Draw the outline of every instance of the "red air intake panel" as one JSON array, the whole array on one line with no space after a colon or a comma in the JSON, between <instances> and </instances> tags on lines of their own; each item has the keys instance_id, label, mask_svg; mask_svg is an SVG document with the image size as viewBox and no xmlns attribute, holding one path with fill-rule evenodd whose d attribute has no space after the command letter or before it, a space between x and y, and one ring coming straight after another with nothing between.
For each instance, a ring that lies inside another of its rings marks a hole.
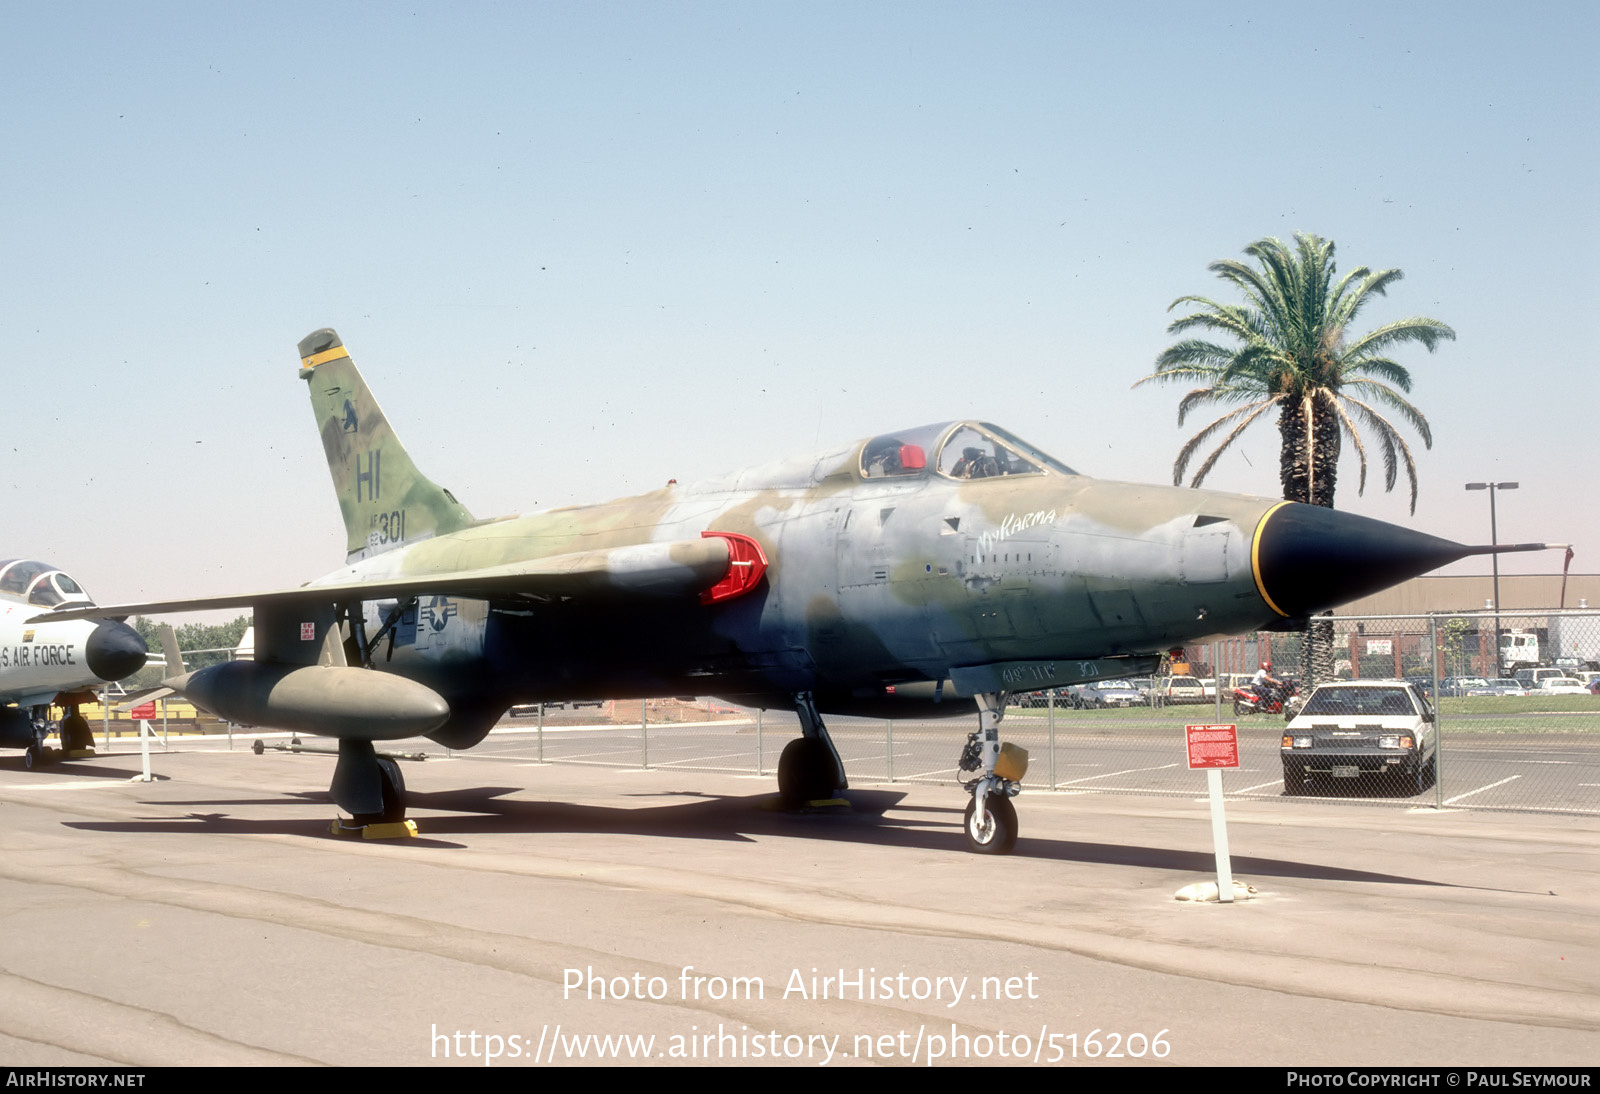
<instances>
[{"instance_id":1,"label":"red air intake panel","mask_svg":"<svg viewBox=\"0 0 1600 1094\"><path fill-rule=\"evenodd\" d=\"M720 531L703 531L702 538L718 537L727 540L730 560L728 571L721 580L701 594L701 603L709 604L736 598L753 590L761 580L768 566L768 561L760 545L751 537L736 533Z\"/></svg>"}]
</instances>

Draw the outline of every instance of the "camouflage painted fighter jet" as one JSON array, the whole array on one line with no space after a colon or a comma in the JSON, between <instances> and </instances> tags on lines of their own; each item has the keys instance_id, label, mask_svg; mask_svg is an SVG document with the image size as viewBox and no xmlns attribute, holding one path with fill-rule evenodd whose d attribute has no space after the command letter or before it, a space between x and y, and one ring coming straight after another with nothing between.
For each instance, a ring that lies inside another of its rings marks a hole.
<instances>
[{"instance_id":1,"label":"camouflage painted fighter jet","mask_svg":"<svg viewBox=\"0 0 1600 1094\"><path fill-rule=\"evenodd\" d=\"M48 720L50 707L59 706L66 712L56 729L65 757L92 753L92 733L78 706L93 699L92 689L136 673L145 663L147 648L140 636L123 622L102 618L61 618L51 614L36 616L41 609L92 606L90 598L72 578L53 565L32 559L0 559L0 746L25 749L25 765L32 768L54 754L43 745L52 728Z\"/></svg>"},{"instance_id":2,"label":"camouflage painted fighter jet","mask_svg":"<svg viewBox=\"0 0 1600 1094\"><path fill-rule=\"evenodd\" d=\"M789 803L828 797L847 784L823 714L980 714L960 764L972 776L965 832L974 851L1007 851L1015 841L1019 768L1002 758L998 732L1006 692L1152 673L1163 650L1219 635L1297 626L1305 617L1477 551L1389 524L1316 507L1213 492L1092 480L994 425L964 420L889 433L821 453L605 503L482 521L415 468L333 329L318 330L300 343L301 364L349 536L346 566L298 589L117 607L117 614L246 607L254 609L255 659L208 667L165 683L225 719L322 734L340 741L332 796L359 827L403 820L403 784L396 764L375 754L373 741L424 735L454 750L476 745L511 704L585 697L625 698L693 694L798 711L803 732L780 757L778 787Z\"/></svg>"}]
</instances>

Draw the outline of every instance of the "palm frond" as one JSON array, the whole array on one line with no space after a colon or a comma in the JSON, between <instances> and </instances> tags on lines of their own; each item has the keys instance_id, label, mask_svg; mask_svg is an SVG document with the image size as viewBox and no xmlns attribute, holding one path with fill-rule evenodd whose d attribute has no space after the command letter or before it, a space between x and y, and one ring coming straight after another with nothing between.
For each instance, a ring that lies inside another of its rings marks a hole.
<instances>
[{"instance_id":1,"label":"palm frond","mask_svg":"<svg viewBox=\"0 0 1600 1094\"><path fill-rule=\"evenodd\" d=\"M1385 295L1389 285L1403 278L1403 272L1397 268L1369 273L1351 294L1346 309L1347 319L1352 322L1374 296Z\"/></svg>"},{"instance_id":2,"label":"palm frond","mask_svg":"<svg viewBox=\"0 0 1600 1094\"><path fill-rule=\"evenodd\" d=\"M1282 354L1264 342L1253 342L1236 353L1218 376L1218 384L1248 384L1264 391L1271 391L1273 387L1272 376L1286 364Z\"/></svg>"},{"instance_id":3,"label":"palm frond","mask_svg":"<svg viewBox=\"0 0 1600 1094\"><path fill-rule=\"evenodd\" d=\"M1421 436L1427 448L1431 449L1432 440L1430 427L1425 417L1411 404L1385 385L1372 380L1358 380L1345 385L1341 396L1348 401L1362 406L1377 417L1376 411L1360 402L1351 392L1366 396L1384 404L1401 416L1411 428Z\"/></svg>"},{"instance_id":4,"label":"palm frond","mask_svg":"<svg viewBox=\"0 0 1600 1094\"><path fill-rule=\"evenodd\" d=\"M1346 273L1332 291L1328 305L1328 323L1342 332L1349 328L1354 318L1354 313L1359 307L1359 298L1365 291L1361 286L1371 275L1370 267L1362 266Z\"/></svg>"},{"instance_id":5,"label":"palm frond","mask_svg":"<svg viewBox=\"0 0 1600 1094\"><path fill-rule=\"evenodd\" d=\"M1262 395L1260 391L1241 388L1224 388L1214 387L1198 389L1189 393L1180 400L1177 424L1181 427L1185 422L1187 415L1196 408L1210 404L1226 404L1260 400Z\"/></svg>"},{"instance_id":6,"label":"palm frond","mask_svg":"<svg viewBox=\"0 0 1600 1094\"><path fill-rule=\"evenodd\" d=\"M1210 264L1207 269L1234 285L1245 297L1248 305L1257 310L1266 311L1270 309L1273 290L1271 285L1249 266L1236 260L1220 260Z\"/></svg>"},{"instance_id":7,"label":"palm frond","mask_svg":"<svg viewBox=\"0 0 1600 1094\"><path fill-rule=\"evenodd\" d=\"M1414 516L1418 492L1418 485L1415 463L1408 445L1393 425L1363 403L1346 397L1346 402L1357 409L1357 416L1384 440L1385 456L1386 490L1392 490L1397 479L1396 452L1404 463L1410 486L1410 509Z\"/></svg>"},{"instance_id":8,"label":"palm frond","mask_svg":"<svg viewBox=\"0 0 1600 1094\"><path fill-rule=\"evenodd\" d=\"M1221 456L1243 432L1247 428L1263 414L1279 401L1275 398L1264 401L1238 423L1232 431L1223 439L1195 473L1189 485L1198 488ZM1252 408L1241 408L1246 412Z\"/></svg>"},{"instance_id":9,"label":"palm frond","mask_svg":"<svg viewBox=\"0 0 1600 1094\"><path fill-rule=\"evenodd\" d=\"M1187 442L1181 450L1174 464L1174 485L1182 485L1183 475L1195 452L1217 431L1244 416L1248 416L1248 421L1253 421L1277 400L1270 399L1264 401L1257 407L1247 406L1231 411L1209 424ZM1235 434L1230 434L1229 444L1232 440ZM1190 485L1198 485L1197 481Z\"/></svg>"},{"instance_id":10,"label":"palm frond","mask_svg":"<svg viewBox=\"0 0 1600 1094\"><path fill-rule=\"evenodd\" d=\"M1236 306L1215 306L1209 311L1195 312L1181 317L1170 323L1167 329L1168 334L1178 334L1195 327L1199 327L1230 334L1245 340L1252 338L1255 333L1251 315L1247 310Z\"/></svg>"},{"instance_id":11,"label":"palm frond","mask_svg":"<svg viewBox=\"0 0 1600 1094\"><path fill-rule=\"evenodd\" d=\"M1451 327L1439 321L1424 317L1412 317L1388 324L1368 333L1347 348L1347 353L1353 356L1364 356L1384 350L1393 345L1418 341L1432 353L1440 341L1456 339L1456 333Z\"/></svg>"},{"instance_id":12,"label":"palm frond","mask_svg":"<svg viewBox=\"0 0 1600 1094\"><path fill-rule=\"evenodd\" d=\"M1358 495L1363 495L1367 476L1367 459L1365 446L1360 433L1338 398L1330 398L1325 403L1339 419L1343 434L1351 441L1357 451L1359 463L1358 484Z\"/></svg>"},{"instance_id":13,"label":"palm frond","mask_svg":"<svg viewBox=\"0 0 1600 1094\"><path fill-rule=\"evenodd\" d=\"M1156 371L1134 383L1134 387L1153 381L1163 382L1174 380L1201 380L1214 379L1220 375L1238 351L1199 340L1189 340L1170 347L1158 357Z\"/></svg>"},{"instance_id":14,"label":"palm frond","mask_svg":"<svg viewBox=\"0 0 1600 1094\"><path fill-rule=\"evenodd\" d=\"M1412 383L1409 371L1392 359L1383 357L1347 358L1342 362L1340 371L1343 384L1348 384L1363 380L1384 382L1409 393Z\"/></svg>"}]
</instances>

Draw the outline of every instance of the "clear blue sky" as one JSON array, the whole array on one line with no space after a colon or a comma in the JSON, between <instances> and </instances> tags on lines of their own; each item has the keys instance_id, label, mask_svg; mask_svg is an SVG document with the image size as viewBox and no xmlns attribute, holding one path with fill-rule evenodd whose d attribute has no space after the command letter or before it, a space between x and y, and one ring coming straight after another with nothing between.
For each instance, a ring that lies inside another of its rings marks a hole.
<instances>
[{"instance_id":1,"label":"clear blue sky","mask_svg":"<svg viewBox=\"0 0 1600 1094\"><path fill-rule=\"evenodd\" d=\"M67 567L102 602L296 584L340 563L344 536L302 383L294 344L317 326L337 327L419 465L482 516L614 497L926 421L974 415L1001 423L1088 474L1165 482L1180 444L1176 388L1132 388L1164 346L1174 297L1224 292L1205 266L1258 238L1310 231L1336 240L1342 266L1401 267L1406 275L1367 322L1423 313L1455 326L1458 342L1403 352L1436 445L1418 453L1422 498L1415 519L1375 481L1357 498L1353 461L1343 468L1339 506L1469 542L1487 541L1487 501L1466 480L1521 480L1500 506L1501 539L1575 541L1578 571L1600 571L1593 469L1597 410L1597 9L1589 5L1233 4L1220 16L1192 4L530 4L5 5L0 120L6 156L0 353L13 404L5 462L6 554L41 556ZM1219 489L1276 495L1277 432L1264 424L1208 480ZM1558 569L1554 554L1512 561L1510 571Z\"/></svg>"}]
</instances>

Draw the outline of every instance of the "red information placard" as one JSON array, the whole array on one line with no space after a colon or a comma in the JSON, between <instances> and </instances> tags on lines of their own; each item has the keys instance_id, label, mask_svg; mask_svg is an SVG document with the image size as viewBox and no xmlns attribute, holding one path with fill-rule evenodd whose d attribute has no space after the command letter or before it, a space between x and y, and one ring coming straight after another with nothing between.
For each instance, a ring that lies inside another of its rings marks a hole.
<instances>
[{"instance_id":1,"label":"red information placard","mask_svg":"<svg viewBox=\"0 0 1600 1094\"><path fill-rule=\"evenodd\" d=\"M1206 724L1202 725L1186 725L1186 738L1189 769L1236 768L1240 766L1238 753L1237 728L1235 724Z\"/></svg>"}]
</instances>

